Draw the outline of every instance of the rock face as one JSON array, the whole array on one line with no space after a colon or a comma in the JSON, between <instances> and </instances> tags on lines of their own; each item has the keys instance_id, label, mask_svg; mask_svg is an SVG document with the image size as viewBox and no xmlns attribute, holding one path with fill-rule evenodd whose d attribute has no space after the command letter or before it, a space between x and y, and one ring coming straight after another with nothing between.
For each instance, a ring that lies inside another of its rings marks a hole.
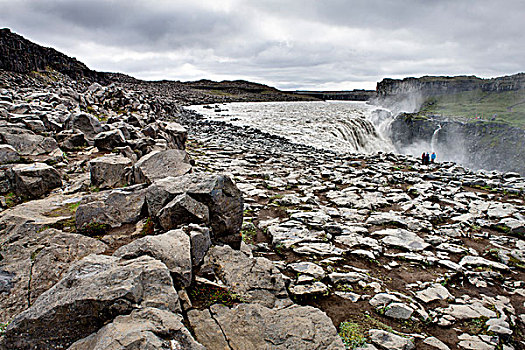
<instances>
[{"instance_id":1,"label":"rock face","mask_svg":"<svg viewBox=\"0 0 525 350\"><path fill-rule=\"evenodd\" d=\"M7 328L2 345L8 348L53 348L66 347L75 341L91 334L99 329L104 323L118 315L130 313L137 305L153 307L175 312L179 310L178 298L166 265L149 257L141 257L137 259L121 262L117 258L97 255L90 255L72 266L65 277L52 288L40 296L30 308L16 317Z\"/></svg>"},{"instance_id":2,"label":"rock face","mask_svg":"<svg viewBox=\"0 0 525 350\"><path fill-rule=\"evenodd\" d=\"M228 244L238 248L241 240L239 233L242 224L243 206L243 201L241 193L228 176L187 175L178 177L168 177L157 181L147 189L146 199L150 216L158 216L163 208L177 196L185 193L195 200L207 206L209 214L210 225L213 231L212 239ZM201 210L197 208L197 213L203 213L197 216L205 217L205 213Z\"/></svg>"},{"instance_id":3,"label":"rock face","mask_svg":"<svg viewBox=\"0 0 525 350\"><path fill-rule=\"evenodd\" d=\"M286 291L283 277L273 263L267 259L259 257L254 259L247 256L241 251L234 250L228 246L216 246L211 248L205 258L202 268L205 271L214 271L215 276L222 284L227 286L231 291L237 294L245 301L254 303L255 302L270 308L286 305L290 304Z\"/></svg>"},{"instance_id":4,"label":"rock face","mask_svg":"<svg viewBox=\"0 0 525 350\"><path fill-rule=\"evenodd\" d=\"M107 349L118 350L123 350L132 348L152 350L155 349L172 349L205 350L205 348L194 340L192 336L182 323L182 318L164 310L149 307L141 310L134 310L130 315L120 316L116 317L114 321L100 329L97 333L76 342L68 348L71 350L103 350Z\"/></svg>"},{"instance_id":5,"label":"rock face","mask_svg":"<svg viewBox=\"0 0 525 350\"><path fill-rule=\"evenodd\" d=\"M0 69L23 73L44 70L48 67L61 72L75 79L86 77L94 79L103 79L103 74L88 69L84 64L57 51L51 48L46 48L31 42L5 28L0 29L0 57L3 57L0 61Z\"/></svg>"},{"instance_id":6,"label":"rock face","mask_svg":"<svg viewBox=\"0 0 525 350\"><path fill-rule=\"evenodd\" d=\"M323 312L314 308L295 305L284 309L270 309L258 304L241 304L231 309L220 305L213 305L209 311L189 311L188 317L195 332L196 339L209 350L230 348L235 349L331 349L345 349L341 340L338 336L335 328Z\"/></svg>"},{"instance_id":7,"label":"rock face","mask_svg":"<svg viewBox=\"0 0 525 350\"><path fill-rule=\"evenodd\" d=\"M191 256L190 237L182 230L173 230L157 236L146 237L138 239L129 244L118 249L113 255L119 257L126 259L130 259L145 255L155 258L161 261L165 264L175 278L187 288L192 282L192 263Z\"/></svg>"},{"instance_id":8,"label":"rock face","mask_svg":"<svg viewBox=\"0 0 525 350\"><path fill-rule=\"evenodd\" d=\"M505 171L515 171L525 176L525 167L522 162L523 140L525 136L525 131L519 128L495 122L477 122L463 123L454 121L423 119L416 119L406 115L401 115L394 119L391 125L392 129L392 139L397 149L405 149L416 142L423 140L431 140L435 131L440 127L435 146L440 148L440 157L456 161L472 169L481 169ZM458 140L462 140L460 147L450 148L446 145L458 145ZM491 149L490 153L482 151L487 149ZM489 135L486 130L490 130Z\"/></svg>"}]
</instances>

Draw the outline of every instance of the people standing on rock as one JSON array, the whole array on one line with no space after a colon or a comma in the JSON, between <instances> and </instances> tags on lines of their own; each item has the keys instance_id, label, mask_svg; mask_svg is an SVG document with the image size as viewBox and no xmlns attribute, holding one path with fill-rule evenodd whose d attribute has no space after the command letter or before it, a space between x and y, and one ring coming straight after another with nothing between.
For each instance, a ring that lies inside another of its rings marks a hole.
<instances>
[{"instance_id":1,"label":"people standing on rock","mask_svg":"<svg viewBox=\"0 0 525 350\"><path fill-rule=\"evenodd\" d=\"M431 162L434 163L437 156L436 155L434 151L431 156Z\"/></svg>"},{"instance_id":2,"label":"people standing on rock","mask_svg":"<svg viewBox=\"0 0 525 350\"><path fill-rule=\"evenodd\" d=\"M423 152L421 157L422 161L422 164L425 165L425 160L426 154L427 153Z\"/></svg>"}]
</instances>

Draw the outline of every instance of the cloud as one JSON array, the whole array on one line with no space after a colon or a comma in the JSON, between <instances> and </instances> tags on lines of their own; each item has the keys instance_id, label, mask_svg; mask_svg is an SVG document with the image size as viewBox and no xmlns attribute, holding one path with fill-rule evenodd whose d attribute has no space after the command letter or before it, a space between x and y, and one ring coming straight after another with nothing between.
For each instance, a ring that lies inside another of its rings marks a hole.
<instances>
[{"instance_id":1,"label":"cloud","mask_svg":"<svg viewBox=\"0 0 525 350\"><path fill-rule=\"evenodd\" d=\"M402 78L408 76L474 74L484 77L515 73L523 69L522 58L525 54L525 48L520 44L525 25L522 20L525 4L520 0L490 1L445 0L435 1L407 0L390 1L370 0L260 0L256 1L242 0L149 1L129 0L0 0L0 23L31 40L57 49L77 58L95 70L123 72L144 79L194 80L203 78L220 79L248 79L287 89L350 89L358 87L371 88L384 77Z\"/></svg>"}]
</instances>

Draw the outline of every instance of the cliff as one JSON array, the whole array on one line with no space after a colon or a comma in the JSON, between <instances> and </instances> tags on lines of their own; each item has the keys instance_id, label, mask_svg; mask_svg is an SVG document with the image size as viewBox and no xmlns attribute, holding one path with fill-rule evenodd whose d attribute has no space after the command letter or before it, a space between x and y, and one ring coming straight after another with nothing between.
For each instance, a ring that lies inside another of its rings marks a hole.
<instances>
[{"instance_id":1,"label":"cliff","mask_svg":"<svg viewBox=\"0 0 525 350\"><path fill-rule=\"evenodd\" d=\"M453 77L445 76L426 76L419 78L415 78L411 77L400 80L394 79L384 79L378 83L376 88L379 99L409 94L419 93L424 96L433 96L443 94L453 94L462 92L478 90L489 92L514 91L525 89L525 73L520 73L515 75L499 77L490 79L484 79L473 76L457 76Z\"/></svg>"}]
</instances>

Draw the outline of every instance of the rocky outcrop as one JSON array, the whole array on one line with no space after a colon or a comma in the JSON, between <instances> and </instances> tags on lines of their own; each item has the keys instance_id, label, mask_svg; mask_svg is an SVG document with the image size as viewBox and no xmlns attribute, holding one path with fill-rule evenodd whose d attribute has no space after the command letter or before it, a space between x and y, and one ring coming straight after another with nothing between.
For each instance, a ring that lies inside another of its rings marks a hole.
<instances>
[{"instance_id":1,"label":"rocky outcrop","mask_svg":"<svg viewBox=\"0 0 525 350\"><path fill-rule=\"evenodd\" d=\"M59 52L51 48L46 48L31 42L19 35L11 32L8 28L2 28L0 32L0 69L12 71L20 73L52 69L69 76L74 79L80 79L85 78L97 81L104 81L104 74L93 71L88 68L82 63Z\"/></svg>"}]
</instances>

